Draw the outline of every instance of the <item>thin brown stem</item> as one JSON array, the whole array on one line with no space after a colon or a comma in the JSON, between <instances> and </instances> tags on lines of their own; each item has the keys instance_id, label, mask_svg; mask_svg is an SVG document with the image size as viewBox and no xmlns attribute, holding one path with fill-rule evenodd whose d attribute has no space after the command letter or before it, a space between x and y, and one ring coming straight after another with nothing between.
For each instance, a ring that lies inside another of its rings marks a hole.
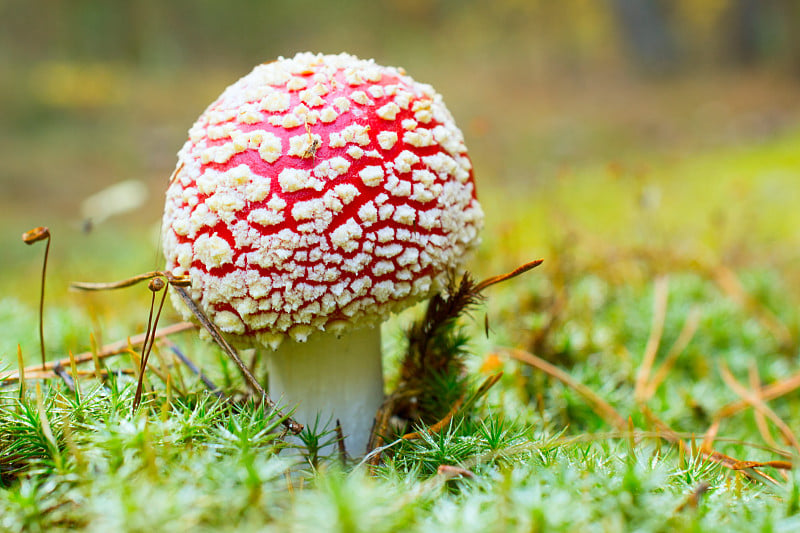
<instances>
[{"instance_id":1,"label":"thin brown stem","mask_svg":"<svg viewBox=\"0 0 800 533\"><path fill-rule=\"evenodd\" d=\"M740 306L754 313L756 319L774 336L781 346L786 347L794 346L794 338L792 333L785 323L766 306L751 295L745 288L734 271L727 267L721 265L711 270L714 280L721 289Z\"/></svg>"},{"instance_id":2,"label":"thin brown stem","mask_svg":"<svg viewBox=\"0 0 800 533\"><path fill-rule=\"evenodd\" d=\"M26 393L25 368L23 365L23 360L21 347L18 343L17 352L18 366L19 384L20 382L19 390L19 394L20 400L24 398Z\"/></svg>"},{"instance_id":3,"label":"thin brown stem","mask_svg":"<svg viewBox=\"0 0 800 533\"><path fill-rule=\"evenodd\" d=\"M22 241L29 245L42 240L46 241L41 277L39 304L39 336L41 353L42 369L44 369L46 361L43 322L43 313L45 292L46 270L48 261L50 244L51 239L49 229L43 226L32 229L22 234Z\"/></svg>"},{"instance_id":4,"label":"thin brown stem","mask_svg":"<svg viewBox=\"0 0 800 533\"><path fill-rule=\"evenodd\" d=\"M498 353L527 364L542 371L565 384L577 392L593 405L596 413L617 429L621 431L627 430L628 425L625 419L609 404L590 388L576 380L566 372L554 365L524 350L512 348L500 348Z\"/></svg>"},{"instance_id":5,"label":"thin brown stem","mask_svg":"<svg viewBox=\"0 0 800 533\"><path fill-rule=\"evenodd\" d=\"M800 443L788 425L770 408L766 404L762 398L748 390L736 380L726 365L722 361L719 365L720 374L724 382L755 409L772 421L781 433L787 443L800 453Z\"/></svg>"},{"instance_id":6,"label":"thin brown stem","mask_svg":"<svg viewBox=\"0 0 800 533\"><path fill-rule=\"evenodd\" d=\"M74 358L76 364L80 364L106 358L125 353L130 345L137 346L142 344L145 338L144 334L140 334L128 339L115 342L104 346L95 352L92 350L75 355ZM196 328L195 324L188 322L181 322L163 328L155 332L154 337L159 338ZM20 378L20 371L8 371L6 372L0 372L0 380L3 384L17 382ZM51 370L58 364L66 365L70 363L70 358L64 358L57 361L46 362L44 371ZM42 371L39 364L22 369L24 379L24 373L36 371Z\"/></svg>"},{"instance_id":7,"label":"thin brown stem","mask_svg":"<svg viewBox=\"0 0 800 533\"><path fill-rule=\"evenodd\" d=\"M236 365L244 378L247 384L271 410L275 411L281 417L283 425L294 434L299 434L304 426L281 412L255 377L230 343L226 340L217 327L206 315L194 301L183 286L173 285L174 289L203 327L211 336L217 344Z\"/></svg>"},{"instance_id":8,"label":"thin brown stem","mask_svg":"<svg viewBox=\"0 0 800 533\"><path fill-rule=\"evenodd\" d=\"M665 357L664 361L654 374L648 383L642 400L647 401L652 397L664 381L680 355L682 354L694 336L699 326L701 315L699 308L693 307L690 311L678 338L672 346Z\"/></svg>"},{"instance_id":9,"label":"thin brown stem","mask_svg":"<svg viewBox=\"0 0 800 533\"><path fill-rule=\"evenodd\" d=\"M425 433L432 435L439 433L452 419L461 407L464 401L463 397L458 399L444 417L437 422L426 428ZM418 432L412 432L403 435L401 438L404 440L413 440L422 438L422 435Z\"/></svg>"},{"instance_id":10,"label":"thin brown stem","mask_svg":"<svg viewBox=\"0 0 800 533\"><path fill-rule=\"evenodd\" d=\"M674 511L674 513L679 513L687 509L696 509L703 495L710 489L711 485L707 482L700 482L697 486Z\"/></svg>"},{"instance_id":11,"label":"thin brown stem","mask_svg":"<svg viewBox=\"0 0 800 533\"><path fill-rule=\"evenodd\" d=\"M165 344L182 363L195 375L199 378L208 389L210 393L220 398L224 396L220 389L212 381L172 342L168 339L165 339Z\"/></svg>"},{"instance_id":12,"label":"thin brown stem","mask_svg":"<svg viewBox=\"0 0 800 533\"><path fill-rule=\"evenodd\" d=\"M174 276L171 272L157 271L151 271L118 281L105 283L88 282L74 282L70 283L70 287L79 290L92 291L111 290L129 287L141 282L155 278L166 278L169 283L174 286L187 286L191 284L188 276Z\"/></svg>"},{"instance_id":13,"label":"thin brown stem","mask_svg":"<svg viewBox=\"0 0 800 533\"><path fill-rule=\"evenodd\" d=\"M43 320L43 315L45 291L46 271L48 261L50 245L51 240L48 233L45 249L41 279L41 286L39 304L39 334L41 351L42 363L43 369L46 362Z\"/></svg>"},{"instance_id":14,"label":"thin brown stem","mask_svg":"<svg viewBox=\"0 0 800 533\"><path fill-rule=\"evenodd\" d=\"M26 370L24 374L24 381L41 380L52 378L54 374L61 375L55 369L60 368L72 378L76 379L89 377L93 378L97 378L97 374L94 369L88 370L77 370L73 373L71 370L67 371L65 367L59 367L57 366L52 369L45 370L41 370L38 364L33 370ZM100 374L100 379L104 379L112 375L134 375L134 369L123 368L110 371L106 370L102 370Z\"/></svg>"},{"instance_id":15,"label":"thin brown stem","mask_svg":"<svg viewBox=\"0 0 800 533\"><path fill-rule=\"evenodd\" d=\"M488 287L507 280L514 278L538 266L543 263L543 259L536 260L526 263L505 274L498 275L485 279L477 284L474 288L475 293L481 292Z\"/></svg>"},{"instance_id":16,"label":"thin brown stem","mask_svg":"<svg viewBox=\"0 0 800 533\"><path fill-rule=\"evenodd\" d=\"M757 428L767 444L774 447L779 447L778 443L773 438L766 420L766 414L754 409L753 414ZM749 368L749 376L750 388L754 398L759 401L763 401L761 395L761 382L757 367L753 362Z\"/></svg>"},{"instance_id":17,"label":"thin brown stem","mask_svg":"<svg viewBox=\"0 0 800 533\"><path fill-rule=\"evenodd\" d=\"M141 400L142 391L147 362L148 344L151 338L151 331L154 329L152 320L155 302L155 292L152 292L151 297L151 301L147 323L147 327L144 340L142 347L142 354L139 366L139 374L132 407L134 414Z\"/></svg>"},{"instance_id":18,"label":"thin brown stem","mask_svg":"<svg viewBox=\"0 0 800 533\"><path fill-rule=\"evenodd\" d=\"M144 376L151 351L155 341L154 335L165 301L167 291L164 289L166 285L161 278L157 277L151 280L148 287L151 291L151 300L145 337L142 347L142 355L140 365L140 372L133 404L133 411L135 412L141 400L142 391ZM158 310L153 320L153 314L155 303L156 293L163 290Z\"/></svg>"},{"instance_id":19,"label":"thin brown stem","mask_svg":"<svg viewBox=\"0 0 800 533\"><path fill-rule=\"evenodd\" d=\"M772 400L785 395L800 388L800 371L781 381L772 383L761 388L760 393L760 398L765 401ZM730 403L724 406L717 412L716 417L723 418L731 416L747 408L750 404L746 401L742 399Z\"/></svg>"},{"instance_id":20,"label":"thin brown stem","mask_svg":"<svg viewBox=\"0 0 800 533\"><path fill-rule=\"evenodd\" d=\"M668 288L668 279L665 275L657 279L655 283L655 291L653 307L653 317L650 335L647 342L642 362L637 373L634 392L634 397L640 402L646 399L645 395L650 376L661 341L663 333L667 306Z\"/></svg>"}]
</instances>

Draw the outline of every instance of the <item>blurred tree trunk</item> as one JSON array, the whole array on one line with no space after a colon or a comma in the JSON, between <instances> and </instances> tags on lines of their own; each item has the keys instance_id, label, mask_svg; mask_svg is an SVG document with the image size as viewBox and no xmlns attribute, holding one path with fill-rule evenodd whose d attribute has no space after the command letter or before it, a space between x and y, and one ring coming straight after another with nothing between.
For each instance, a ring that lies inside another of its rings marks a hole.
<instances>
[{"instance_id":1,"label":"blurred tree trunk","mask_svg":"<svg viewBox=\"0 0 800 533\"><path fill-rule=\"evenodd\" d=\"M677 52L675 40L671 27L669 14L666 3L662 0L608 0L610 2L628 53L636 64L646 72L657 73L662 73L674 68L677 57Z\"/></svg>"},{"instance_id":2,"label":"blurred tree trunk","mask_svg":"<svg viewBox=\"0 0 800 533\"><path fill-rule=\"evenodd\" d=\"M800 34L797 29L800 24L800 2L796 0L732 0L725 20L728 31L725 35L729 59L737 65L748 66L770 62L779 65L795 75L800 75Z\"/></svg>"},{"instance_id":3,"label":"blurred tree trunk","mask_svg":"<svg viewBox=\"0 0 800 533\"><path fill-rule=\"evenodd\" d=\"M760 33L762 22L759 9L763 3L759 0L732 0L727 18L728 38L728 55L735 64L749 66L757 62L761 55L761 42Z\"/></svg>"},{"instance_id":4,"label":"blurred tree trunk","mask_svg":"<svg viewBox=\"0 0 800 533\"><path fill-rule=\"evenodd\" d=\"M794 75L800 77L800 1L796 0L781 0L780 2L785 8L785 22L787 38L786 49L789 67Z\"/></svg>"}]
</instances>

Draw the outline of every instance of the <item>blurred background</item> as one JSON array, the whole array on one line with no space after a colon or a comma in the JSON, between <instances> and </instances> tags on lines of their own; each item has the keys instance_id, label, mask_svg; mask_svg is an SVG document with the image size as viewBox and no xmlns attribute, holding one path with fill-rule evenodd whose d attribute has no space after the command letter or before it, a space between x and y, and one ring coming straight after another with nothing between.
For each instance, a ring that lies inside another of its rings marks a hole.
<instances>
[{"instance_id":1,"label":"blurred background","mask_svg":"<svg viewBox=\"0 0 800 533\"><path fill-rule=\"evenodd\" d=\"M774 240L799 245L800 161L800 3L795 0L452 0L228 1L197 0L108 2L101 0L10 0L0 3L0 287L4 295L35 296L41 253L22 245L18 235L33 226L48 225L53 233L52 269L62 278L104 281L160 267L158 229L164 189L190 124L217 95L256 64L299 51L348 52L386 64L403 66L414 78L437 87L466 135L487 217L487 232L476 268L482 276L552 252L554 244L581 234L606 244L655 243L686 248L690 253L732 257L744 242L766 251ZM88 198L122 182L108 197ZM796 259L796 245L786 259Z\"/></svg>"}]
</instances>

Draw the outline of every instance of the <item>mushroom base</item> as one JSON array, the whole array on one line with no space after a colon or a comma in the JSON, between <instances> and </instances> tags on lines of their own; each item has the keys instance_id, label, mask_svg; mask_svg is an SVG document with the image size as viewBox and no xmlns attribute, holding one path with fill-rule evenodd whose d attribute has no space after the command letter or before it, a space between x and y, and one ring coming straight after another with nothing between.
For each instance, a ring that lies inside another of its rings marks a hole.
<instances>
[{"instance_id":1,"label":"mushroom base","mask_svg":"<svg viewBox=\"0 0 800 533\"><path fill-rule=\"evenodd\" d=\"M325 430L331 431L322 439L335 441L336 420L339 420L345 439L345 447L350 456L357 457L365 454L375 415L384 398L382 369L380 327L367 327L348 332L338 337L334 333L324 332L311 336L307 342L284 341L268 359L270 397L288 410L296 406L293 418L318 434ZM332 443L319 451L324 455L333 453L336 448Z\"/></svg>"}]
</instances>

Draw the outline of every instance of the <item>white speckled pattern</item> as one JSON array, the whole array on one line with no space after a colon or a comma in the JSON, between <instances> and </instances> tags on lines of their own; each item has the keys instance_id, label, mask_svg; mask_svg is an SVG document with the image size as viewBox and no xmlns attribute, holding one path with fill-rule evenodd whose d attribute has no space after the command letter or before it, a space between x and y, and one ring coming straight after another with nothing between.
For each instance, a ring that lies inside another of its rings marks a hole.
<instances>
[{"instance_id":1,"label":"white speckled pattern","mask_svg":"<svg viewBox=\"0 0 800 533\"><path fill-rule=\"evenodd\" d=\"M433 87L415 82L400 69L385 67L347 55L318 55L303 53L260 66L231 86L198 118L179 154L178 169L168 189L163 224L163 245L169 271L192 276L192 296L223 331L247 337L251 341L274 346L286 334L300 341L319 329L351 322L374 324L390 312L427 297L439 288L448 270L459 267L466 253L477 245L483 215L475 193L472 171L461 132Z\"/></svg>"}]
</instances>

